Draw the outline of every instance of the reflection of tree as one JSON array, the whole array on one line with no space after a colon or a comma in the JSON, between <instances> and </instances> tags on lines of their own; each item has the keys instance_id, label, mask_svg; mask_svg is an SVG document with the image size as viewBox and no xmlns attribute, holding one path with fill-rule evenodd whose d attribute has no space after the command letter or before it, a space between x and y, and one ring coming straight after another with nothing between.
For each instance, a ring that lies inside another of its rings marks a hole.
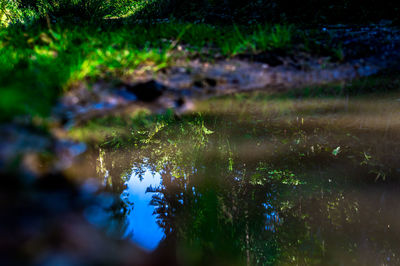
<instances>
[{"instance_id":1,"label":"reflection of tree","mask_svg":"<svg viewBox=\"0 0 400 266\"><path fill-rule=\"evenodd\" d=\"M266 230L267 210L264 203L268 202L268 190L271 184L253 184L249 178L246 169L234 169L232 165L232 152L229 145L224 138L220 139L216 138L209 139L210 130L205 127L203 121L195 119L195 123L171 125L155 138L155 134L151 133L152 141L148 139L142 140L146 145L142 146L140 158L145 159L147 164L162 175L162 187L150 190L158 193L153 197L152 204L156 206L156 212L159 224L164 230L167 239L177 239L179 248L184 248L185 260L191 263L214 263L218 261L229 261L233 263L239 261L251 263L258 261L268 261L272 262L276 253L276 247L271 230ZM160 126L156 126L157 133L160 133ZM202 260L197 261L200 251ZM273 213L269 213L269 217L273 217Z\"/></svg>"},{"instance_id":2,"label":"reflection of tree","mask_svg":"<svg viewBox=\"0 0 400 266\"><path fill-rule=\"evenodd\" d=\"M125 160L119 160L115 153L111 152L107 152L100 148L97 167L97 171L101 178L104 178L103 182L104 184L104 191L112 194L113 195L121 195L119 198L115 197L113 202L110 206L105 206L109 212L113 214L109 222L109 226L112 232L122 236L124 233L128 225L126 222L126 216L130 211L132 203L128 202L125 199L121 198L123 192L126 188L126 175L122 174L126 172L126 169L129 169L129 165L127 165Z\"/></svg>"},{"instance_id":3,"label":"reflection of tree","mask_svg":"<svg viewBox=\"0 0 400 266\"><path fill-rule=\"evenodd\" d=\"M168 235L172 236L180 241L179 245L186 246L185 259L192 263L198 251L202 254L200 263L212 263L221 260L233 262L252 256L256 248L266 250L273 251L274 247L266 235L272 236L272 232L265 230L265 208L262 203L266 201L266 195L262 189L257 189L244 180L234 181L234 173L226 175L226 166L225 162L211 161L202 161L201 166L205 166L191 175L184 178L176 179L166 170L163 175L163 186L157 190L162 196L155 196L152 203L157 207L156 211L160 225ZM257 246L255 238L262 239L264 246ZM272 255L266 252L267 257Z\"/></svg>"},{"instance_id":4,"label":"reflection of tree","mask_svg":"<svg viewBox=\"0 0 400 266\"><path fill-rule=\"evenodd\" d=\"M230 135L210 131L200 116L177 119L165 117L137 131L129 140L112 139L104 145L101 157L108 172L107 186L118 194L124 190L124 179L132 168L140 175L149 167L162 175L162 186L148 190L159 192L152 200L159 223L166 235L166 241L175 244L184 261L190 264L286 264L336 264L343 262L350 264L385 264L388 258L393 262L399 255L399 246L393 246L400 233L379 225L389 225L395 218L376 215L380 210L390 214L390 206L397 206L394 199L382 202L382 198L388 197L378 193L367 202L364 196L352 193L344 180L352 175L364 173L358 162L332 160L331 148L326 156L324 147L319 148L319 152L306 153L307 136L305 132L297 131L292 134L300 139L292 144L288 141L286 152L283 156L267 160L249 160L237 152L229 141ZM253 129L242 127L239 135L245 135L247 130L255 134ZM275 143L281 143L280 139L271 137ZM353 167L354 172L348 172L346 166Z\"/></svg>"},{"instance_id":5,"label":"reflection of tree","mask_svg":"<svg viewBox=\"0 0 400 266\"><path fill-rule=\"evenodd\" d=\"M286 263L303 264L313 263L322 265L331 264L375 265L398 264L398 258L400 246L398 242L399 232L390 228L399 226L392 223L398 219L393 215L393 211L398 213L399 209L396 205L393 193L382 192L364 195L354 195L352 191L348 193L328 190L303 199L301 203L297 202L293 209L296 213L285 213L285 222L281 225L278 234L283 252L283 258ZM387 198L382 203L385 193Z\"/></svg>"}]
</instances>

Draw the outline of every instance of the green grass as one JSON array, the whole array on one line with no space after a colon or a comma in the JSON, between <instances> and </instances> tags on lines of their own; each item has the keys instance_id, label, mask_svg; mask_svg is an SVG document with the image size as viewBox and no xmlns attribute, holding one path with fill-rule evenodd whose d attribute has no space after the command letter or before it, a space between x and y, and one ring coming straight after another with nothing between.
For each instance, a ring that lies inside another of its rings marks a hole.
<instances>
[{"instance_id":1,"label":"green grass","mask_svg":"<svg viewBox=\"0 0 400 266\"><path fill-rule=\"evenodd\" d=\"M289 26L272 25L266 25L249 28L230 26L223 26L219 27L205 24L192 24L174 21L164 23L123 25L119 22L110 21L108 26L105 22L97 26L90 24L82 25L62 24L62 23L49 26L40 24L31 26L19 24L0 29L0 120L10 119L16 115L46 116L57 98L61 92L69 89L79 82L92 82L100 79L117 80L125 76L132 75L135 70L144 69L155 72L172 64L178 58L194 56L205 47L209 49L205 56L211 58L216 54L231 57L243 52L252 52L271 51L275 49L289 49L293 45L292 40L293 28ZM178 44L182 45L186 51L178 51Z\"/></svg>"},{"instance_id":2,"label":"green grass","mask_svg":"<svg viewBox=\"0 0 400 266\"><path fill-rule=\"evenodd\" d=\"M137 1L129 7L124 4L130 1L121 1L121 6L108 15L94 0L90 0L86 6L82 0L71 1L57 0L55 6L41 11L32 4L30 9L17 9L14 2L0 0L0 20L3 25L0 29L0 121L9 120L18 115L47 116L60 94L83 82L90 84L99 80L117 81L126 77L132 77L142 70L156 72L173 64L178 59L191 59L198 56L205 60L220 57L233 57L241 54L258 53L276 51L288 53L302 49L306 51L318 51L322 48L311 41L309 37L291 25L271 24L262 24L246 26L230 25L217 25L184 22L173 19L137 21L135 14L151 10L151 5L160 7L157 1ZM85 14L92 9L97 20L92 20ZM46 3L42 0L36 3Z\"/></svg>"}]
</instances>

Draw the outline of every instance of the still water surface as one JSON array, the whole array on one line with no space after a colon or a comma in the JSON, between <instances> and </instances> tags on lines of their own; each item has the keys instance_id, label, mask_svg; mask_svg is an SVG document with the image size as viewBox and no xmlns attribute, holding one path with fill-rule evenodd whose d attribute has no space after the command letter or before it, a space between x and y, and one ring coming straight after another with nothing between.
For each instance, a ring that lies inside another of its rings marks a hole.
<instances>
[{"instance_id":1,"label":"still water surface","mask_svg":"<svg viewBox=\"0 0 400 266\"><path fill-rule=\"evenodd\" d=\"M138 244L148 250L154 250L164 236L163 230L157 223L157 218L153 215L155 207L150 204L152 198L155 193L146 192L149 187L159 187L161 184L161 177L158 173L153 175L149 170L144 173L143 178L139 178L137 175L131 175L127 184L127 188L124 192L125 200L134 203L134 207L129 215L127 215L128 225L125 234Z\"/></svg>"},{"instance_id":2,"label":"still water surface","mask_svg":"<svg viewBox=\"0 0 400 266\"><path fill-rule=\"evenodd\" d=\"M183 265L264 265L268 264L321 265L395 265L400 263L400 105L398 94L348 98L272 99L260 93L224 97L199 103L195 112L178 117L169 114L128 119L119 118L115 131L111 134L86 157L86 168L91 168L105 185L105 189L120 197L116 218L123 229L123 237L128 238L148 251L167 250L176 256L176 260ZM111 126L108 120L99 122L99 129Z\"/></svg>"}]
</instances>

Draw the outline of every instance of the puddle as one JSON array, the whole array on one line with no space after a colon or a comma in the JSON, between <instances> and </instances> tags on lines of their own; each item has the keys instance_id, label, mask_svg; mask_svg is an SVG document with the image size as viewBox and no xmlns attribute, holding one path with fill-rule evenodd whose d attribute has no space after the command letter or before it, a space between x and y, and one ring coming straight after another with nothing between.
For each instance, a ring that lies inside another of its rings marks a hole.
<instances>
[{"instance_id":1,"label":"puddle","mask_svg":"<svg viewBox=\"0 0 400 266\"><path fill-rule=\"evenodd\" d=\"M149 116L144 119L118 119L119 126L100 144L92 145L83 160L68 171L69 176L95 175L108 191L118 195L125 202L123 214L119 221L125 237L153 254L153 258L161 258L168 253L169 262L184 265L239 265L280 264L357 265L398 264L400 255L400 183L399 155L400 151L400 107L397 94L351 98L270 99L267 94L253 93L212 99L196 103L196 112L177 117L172 114ZM99 119L96 123L98 132L110 126L110 120Z\"/></svg>"}]
</instances>

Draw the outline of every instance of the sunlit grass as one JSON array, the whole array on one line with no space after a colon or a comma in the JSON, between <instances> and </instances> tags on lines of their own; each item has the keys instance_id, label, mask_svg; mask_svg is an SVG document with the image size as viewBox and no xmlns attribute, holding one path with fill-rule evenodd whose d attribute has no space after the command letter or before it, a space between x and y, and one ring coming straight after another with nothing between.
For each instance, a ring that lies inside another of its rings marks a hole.
<instances>
[{"instance_id":1,"label":"sunlit grass","mask_svg":"<svg viewBox=\"0 0 400 266\"><path fill-rule=\"evenodd\" d=\"M10 99L9 104L0 105L1 112L0 119L6 119L19 114L46 115L50 109L60 92L67 90L81 82L93 81L105 78L118 79L132 75L139 69L145 71L156 72L173 64L174 60L189 56L192 51L200 51L204 48L208 49L206 57L218 53L228 57L243 52L269 51L275 49L289 47L293 29L291 27L266 25L255 28L241 28L234 26L217 27L212 25L200 24L190 24L173 21L164 23L157 23L149 25L140 24L127 26L99 25L74 26L69 24L57 24L50 27L46 25L40 26L30 26L18 25L0 29L0 44L2 48L0 54L0 79L2 90L1 95ZM182 52L178 44L182 44L187 50Z\"/></svg>"},{"instance_id":2,"label":"sunlit grass","mask_svg":"<svg viewBox=\"0 0 400 266\"><path fill-rule=\"evenodd\" d=\"M143 73L155 73L174 64L178 60L189 60L200 57L202 60L233 57L242 54L255 54L269 52L289 53L300 48L309 51L315 48L308 38L292 25L264 24L246 26L232 25L217 25L182 22L175 19L137 21L126 17L148 9L149 5L157 5L156 1L138 1L115 17L95 23L85 22L73 23L60 20L55 22L42 20L25 22L6 23L9 27L0 27L0 83L1 89L0 96L7 97L0 102L0 120L10 119L16 115L46 116L60 94L78 85L85 85L101 80L116 81L126 78L131 79ZM9 16L7 12L16 8L5 5L0 16ZM335 56L336 50L331 55Z\"/></svg>"}]
</instances>

